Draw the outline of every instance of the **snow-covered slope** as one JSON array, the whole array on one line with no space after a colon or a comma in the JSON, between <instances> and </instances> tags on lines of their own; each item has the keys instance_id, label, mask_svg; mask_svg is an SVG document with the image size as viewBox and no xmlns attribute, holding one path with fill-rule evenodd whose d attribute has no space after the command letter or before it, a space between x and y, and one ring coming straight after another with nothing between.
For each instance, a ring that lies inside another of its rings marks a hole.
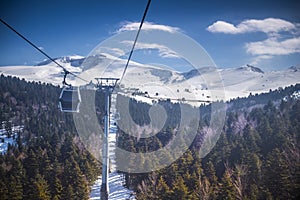
<instances>
[{"instance_id":1,"label":"snow-covered slope","mask_svg":"<svg viewBox=\"0 0 300 200\"><path fill-rule=\"evenodd\" d=\"M279 71L269 71L265 72L256 67L248 65L236 68L224 69L216 69L212 67L204 67L186 72L177 72L172 70L151 65L147 65L131 61L125 76L121 84L130 91L135 88L139 88L141 92L146 92L151 96L156 96L157 98L186 99L198 99L206 101L221 99L228 100L232 98L248 96L250 93L254 94L276 89L279 87L283 87L299 83L300 77L300 66L295 66ZM126 59L117 58L107 54L100 54L102 55L90 56L86 58L79 56L70 56L57 58L56 61L70 71L89 81L97 77L121 77L124 67L126 63ZM62 69L57 67L55 63L46 60L35 66L4 66L0 67L0 74L16 76L32 81L38 81L61 85L63 77ZM84 84L81 82L76 82L74 76L68 75L68 82L74 84ZM225 96L218 96L216 91L224 92Z\"/></svg>"},{"instance_id":2,"label":"snow-covered slope","mask_svg":"<svg viewBox=\"0 0 300 200\"><path fill-rule=\"evenodd\" d=\"M16 144L16 140L18 132L23 130L24 126L12 126L10 132L12 132L8 135L10 135L8 138L7 130L4 128L0 129L0 154L4 154L7 151L9 143L10 145L14 145Z\"/></svg>"},{"instance_id":3,"label":"snow-covered slope","mask_svg":"<svg viewBox=\"0 0 300 200\"><path fill-rule=\"evenodd\" d=\"M15 76L26 79L26 80L31 81L50 83L56 85L62 85L63 75L63 69L59 67L53 62L48 60L45 60L35 66L0 66L0 74ZM68 70L76 74L80 73L82 71L81 66L80 68L82 62L84 59L84 57L75 55L77 56L70 56L58 58L55 59L56 63L57 62ZM74 77L70 76L71 79L74 79Z\"/></svg>"},{"instance_id":4,"label":"snow-covered slope","mask_svg":"<svg viewBox=\"0 0 300 200\"><path fill-rule=\"evenodd\" d=\"M56 58L54 60L60 63L60 64L65 63L65 64L69 64L70 66L77 67L81 66L81 65L85 59L85 57L77 55L72 55L74 56L68 56ZM45 59L45 60L37 64L37 66L41 66L51 64L52 62L51 60L47 59Z\"/></svg>"},{"instance_id":5,"label":"snow-covered slope","mask_svg":"<svg viewBox=\"0 0 300 200\"><path fill-rule=\"evenodd\" d=\"M133 200L135 199L134 194L134 192L125 187L125 178L124 174L120 173L117 172L116 167L116 159L115 155L116 141L116 137L117 127L115 124L114 114L112 113L110 116L110 121L109 136L108 141L109 139L109 149L110 167L110 171L108 179L109 181L109 200L129 200L129 199ZM100 175L97 180L94 184L91 189L90 198L90 200L100 200L100 192L102 181L102 179ZM112 110L116 109L114 104L112 104L112 105Z\"/></svg>"},{"instance_id":6,"label":"snow-covered slope","mask_svg":"<svg viewBox=\"0 0 300 200\"><path fill-rule=\"evenodd\" d=\"M293 85L300 82L300 71L295 71L290 68L280 71L272 71L264 72L261 70L257 71L253 71L248 67L242 67L244 68L222 70L222 76L225 88L226 98L232 98L238 96L247 96L251 93L254 94L256 93L267 92L271 89L273 90L282 87Z\"/></svg>"}]
</instances>

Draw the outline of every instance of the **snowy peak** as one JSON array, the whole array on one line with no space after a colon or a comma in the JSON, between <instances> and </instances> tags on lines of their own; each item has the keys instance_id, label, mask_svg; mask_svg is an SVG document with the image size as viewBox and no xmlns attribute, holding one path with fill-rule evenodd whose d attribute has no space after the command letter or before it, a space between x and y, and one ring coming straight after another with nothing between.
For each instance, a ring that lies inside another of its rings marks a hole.
<instances>
[{"instance_id":1,"label":"snowy peak","mask_svg":"<svg viewBox=\"0 0 300 200\"><path fill-rule=\"evenodd\" d=\"M172 71L161 69L151 69L150 72L153 76L155 76L159 77L160 81L164 82L165 83L169 82L171 78L173 75Z\"/></svg>"},{"instance_id":2,"label":"snowy peak","mask_svg":"<svg viewBox=\"0 0 300 200\"><path fill-rule=\"evenodd\" d=\"M237 68L237 70L249 71L250 72L255 72L259 73L264 74L264 71L257 67L255 67L251 65L248 64L245 66Z\"/></svg>"},{"instance_id":3,"label":"snowy peak","mask_svg":"<svg viewBox=\"0 0 300 200\"><path fill-rule=\"evenodd\" d=\"M77 55L72 55L74 56L66 56L62 57L54 58L55 61L61 64L70 64L70 66L77 67L81 66L81 65L83 62L85 58L85 57ZM51 60L47 59L37 64L37 66L50 65L48 64L54 63Z\"/></svg>"},{"instance_id":4,"label":"snowy peak","mask_svg":"<svg viewBox=\"0 0 300 200\"><path fill-rule=\"evenodd\" d=\"M182 73L183 76L187 79L193 78L193 77L197 76L201 75L200 74L199 70L195 69L193 69L187 72Z\"/></svg>"},{"instance_id":5,"label":"snowy peak","mask_svg":"<svg viewBox=\"0 0 300 200\"><path fill-rule=\"evenodd\" d=\"M296 66L292 66L288 68L288 70L292 70L294 72L299 72L300 70L300 65Z\"/></svg>"},{"instance_id":6,"label":"snowy peak","mask_svg":"<svg viewBox=\"0 0 300 200\"><path fill-rule=\"evenodd\" d=\"M214 67L201 67L203 68L193 69L187 72L181 73L182 77L183 75L185 79L190 79L194 77L199 76L202 74L205 74L206 73L215 71L217 69Z\"/></svg>"},{"instance_id":7,"label":"snowy peak","mask_svg":"<svg viewBox=\"0 0 300 200\"><path fill-rule=\"evenodd\" d=\"M98 54L96 55L92 55L85 58L84 63L85 69L88 69L98 65L101 63L105 63L104 62L109 60L110 58L109 59L106 55L102 54Z\"/></svg>"},{"instance_id":8,"label":"snowy peak","mask_svg":"<svg viewBox=\"0 0 300 200\"><path fill-rule=\"evenodd\" d=\"M130 89L135 88L139 88L143 91L147 91L150 96L155 96L159 98L169 97L179 99L186 99L197 98L201 100L210 100L211 91L225 93L225 98L227 100L238 97L243 97L247 96L251 93L253 94L265 92L282 87L293 85L299 83L300 69L300 65L291 67L285 70L275 71L265 71L251 65L246 65L238 68L218 69L208 66L191 70L187 72L181 72L170 70L172 67L166 68L162 68L158 66L144 64L132 61L127 71L123 82L124 88ZM113 56L109 54L98 54L86 57L78 56L70 56L60 57L55 59L59 64L71 72L80 75L86 75L86 80L94 80L94 76L117 77L121 77L125 65L127 60L123 58ZM0 67L0 74L16 76L31 81L38 81L56 84L61 84L63 78L62 69L51 61L45 60L37 66L14 66ZM75 85L78 84L73 76L68 76L68 83ZM214 98L224 98L220 96L215 95Z\"/></svg>"}]
</instances>

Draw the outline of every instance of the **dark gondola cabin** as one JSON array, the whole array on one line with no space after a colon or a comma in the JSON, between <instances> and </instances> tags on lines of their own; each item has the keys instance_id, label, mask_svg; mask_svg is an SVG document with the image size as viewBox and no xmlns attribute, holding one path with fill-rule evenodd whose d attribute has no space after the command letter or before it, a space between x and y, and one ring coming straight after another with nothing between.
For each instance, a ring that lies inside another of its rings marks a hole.
<instances>
[{"instance_id":1,"label":"dark gondola cabin","mask_svg":"<svg viewBox=\"0 0 300 200\"><path fill-rule=\"evenodd\" d=\"M79 108L81 100L80 92L78 87L64 87L61 92L59 99L59 109L63 112L79 112Z\"/></svg>"}]
</instances>

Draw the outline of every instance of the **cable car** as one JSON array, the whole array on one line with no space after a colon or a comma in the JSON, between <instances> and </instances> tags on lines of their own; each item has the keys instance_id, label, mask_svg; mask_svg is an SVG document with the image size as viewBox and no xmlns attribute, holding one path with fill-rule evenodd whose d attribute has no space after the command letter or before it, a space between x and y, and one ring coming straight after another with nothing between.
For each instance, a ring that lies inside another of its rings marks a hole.
<instances>
[{"instance_id":1,"label":"cable car","mask_svg":"<svg viewBox=\"0 0 300 200\"><path fill-rule=\"evenodd\" d=\"M80 94L79 89L78 87L68 86L66 87L65 85L62 90L59 99L59 109L63 112L79 112L79 107L81 102L81 98Z\"/></svg>"},{"instance_id":2,"label":"cable car","mask_svg":"<svg viewBox=\"0 0 300 200\"><path fill-rule=\"evenodd\" d=\"M114 120L116 121L120 120L120 113L118 112L117 111L114 115Z\"/></svg>"}]
</instances>

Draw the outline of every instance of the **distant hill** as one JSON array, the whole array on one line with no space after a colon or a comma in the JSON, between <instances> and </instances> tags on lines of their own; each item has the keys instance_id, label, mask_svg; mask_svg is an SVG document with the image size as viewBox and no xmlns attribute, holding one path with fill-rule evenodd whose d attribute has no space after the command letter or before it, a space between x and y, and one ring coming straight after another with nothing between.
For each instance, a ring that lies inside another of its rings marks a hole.
<instances>
[{"instance_id":1,"label":"distant hill","mask_svg":"<svg viewBox=\"0 0 300 200\"><path fill-rule=\"evenodd\" d=\"M146 65L131 61L126 74L122 83L125 88L139 88L141 92L146 92L151 96L158 94L158 97L164 98L168 97L182 99L182 98L191 99L211 100L212 97L215 100L229 100L234 98L247 96L251 93L253 94L265 92L279 88L299 83L300 72L299 67L294 66L280 71L264 71L257 67L249 65L235 68L221 69L217 69L209 66L201 67L185 72L172 71L171 68L163 68L152 65ZM113 77L120 78L126 63L126 59L117 58L107 54L96 55L85 58L80 56L68 56L57 58L56 61L70 71L90 81L95 81L95 77ZM62 69L56 66L54 63L47 60L38 64L38 66L4 66L0 67L0 73L16 76L32 81L39 81L58 85L62 85ZM68 75L68 82L77 85L88 84Z\"/></svg>"}]
</instances>

